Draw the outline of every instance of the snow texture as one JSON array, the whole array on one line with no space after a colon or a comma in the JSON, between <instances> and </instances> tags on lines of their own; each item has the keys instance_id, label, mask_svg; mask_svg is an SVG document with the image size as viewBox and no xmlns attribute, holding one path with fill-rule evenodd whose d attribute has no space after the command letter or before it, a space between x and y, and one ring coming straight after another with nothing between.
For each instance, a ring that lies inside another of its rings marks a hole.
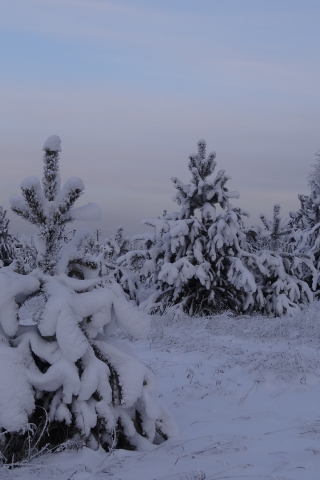
<instances>
[{"instance_id":1,"label":"snow texture","mask_svg":"<svg viewBox=\"0 0 320 480\"><path fill-rule=\"evenodd\" d=\"M0 383L1 387L0 392L0 424L6 431L18 431L27 427L28 417L32 412L34 408L34 398L32 389L27 378L27 373L21 353L17 349L13 349L8 346L0 342Z\"/></svg>"}]
</instances>

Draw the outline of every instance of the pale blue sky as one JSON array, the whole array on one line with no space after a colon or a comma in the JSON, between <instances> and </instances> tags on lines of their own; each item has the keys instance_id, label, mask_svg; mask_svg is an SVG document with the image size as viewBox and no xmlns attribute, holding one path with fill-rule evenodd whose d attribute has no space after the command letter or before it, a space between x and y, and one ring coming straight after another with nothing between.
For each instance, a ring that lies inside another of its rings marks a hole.
<instances>
[{"instance_id":1,"label":"pale blue sky","mask_svg":"<svg viewBox=\"0 0 320 480\"><path fill-rule=\"evenodd\" d=\"M18 193L20 182L28 175L42 176L42 146L48 135L57 134L62 138L61 171L63 179L73 175L80 176L87 187L82 202L96 201L104 210L101 225L105 234L113 232L120 223L128 234L144 231L139 222L143 217L160 215L163 209L176 210L170 198L174 193L170 180L171 175L188 182L187 158L195 149L199 138L206 138L209 150L217 151L218 170L224 168L232 178L229 188L240 192L240 200L233 203L250 211L252 221L257 222L259 212L271 214L273 204L279 202L285 215L298 207L297 193L308 193L306 177L314 160L314 153L320 149L320 54L320 1L306 0L116 0L0 0L0 117L1 127L0 160L2 167L0 182L0 203L7 208L9 194Z\"/></svg>"}]
</instances>

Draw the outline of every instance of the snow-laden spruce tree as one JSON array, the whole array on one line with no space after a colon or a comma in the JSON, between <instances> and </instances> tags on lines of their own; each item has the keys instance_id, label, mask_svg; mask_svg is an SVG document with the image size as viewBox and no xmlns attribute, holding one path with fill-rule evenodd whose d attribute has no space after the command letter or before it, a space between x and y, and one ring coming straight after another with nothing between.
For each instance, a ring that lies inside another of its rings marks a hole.
<instances>
[{"instance_id":1,"label":"snow-laden spruce tree","mask_svg":"<svg viewBox=\"0 0 320 480\"><path fill-rule=\"evenodd\" d=\"M43 147L44 153L43 159L44 165L44 176L42 180L42 187L38 178L34 177L29 177L22 182L21 187L23 199L18 195L11 196L10 200L12 210L26 220L39 227L41 240L43 244L38 259L38 265L44 273L54 274L57 263L57 257L63 237L66 224L75 220L84 220L88 218L95 219L99 217L101 209L91 202L84 207L73 208L74 204L84 191L84 185L81 179L77 177L71 177L61 189L60 186L59 163L59 154L61 150L59 137L54 135L49 137Z\"/></svg>"},{"instance_id":2,"label":"snow-laden spruce tree","mask_svg":"<svg viewBox=\"0 0 320 480\"><path fill-rule=\"evenodd\" d=\"M131 248L131 244L129 238L123 236L123 229L121 225L118 229L115 236L110 235L100 244L97 238L91 236L85 240L84 244L78 246L81 252L81 256L86 258L93 262L99 270L99 274L101 281L107 284L116 283L120 284L123 290L130 300L134 300L136 304L139 304L140 290L140 282L138 276L130 264L129 269L121 260L122 256L127 254ZM78 267L78 274L81 274Z\"/></svg>"},{"instance_id":3,"label":"snow-laden spruce tree","mask_svg":"<svg viewBox=\"0 0 320 480\"><path fill-rule=\"evenodd\" d=\"M252 226L245 229L247 240L248 250L255 255L248 262L256 280L257 289L251 301L253 309L269 314L295 313L299 308L299 304L304 304L312 301L313 297L311 290L301 277L300 272L305 260L295 253L294 231L292 218L282 219L280 215L280 204L275 204L273 210L273 218L270 222L264 214L259 215L264 227Z\"/></svg>"},{"instance_id":4,"label":"snow-laden spruce tree","mask_svg":"<svg viewBox=\"0 0 320 480\"><path fill-rule=\"evenodd\" d=\"M145 260L142 272L155 287L155 291L149 298L145 305L148 312L162 312L169 306L175 305L190 314L211 314L226 309L237 312L256 311L280 315L284 313L291 313L299 308L300 303L308 302L312 296L307 286L286 273L280 256L265 250L261 252L251 252L247 242L242 217L246 213L231 205L230 199L239 197L239 193L228 191L226 184L229 178L222 169L210 180L216 166L215 153L210 153L206 158L206 143L201 139L198 144L198 153L189 157L189 169L192 175L191 181L188 185L175 178L171 178L178 193L173 198L180 207L180 212L166 213L162 217L145 221L155 231L146 233L144 240L145 250L130 251L125 260L130 263L131 258L140 258L143 254Z\"/></svg>"},{"instance_id":5,"label":"snow-laden spruce tree","mask_svg":"<svg viewBox=\"0 0 320 480\"><path fill-rule=\"evenodd\" d=\"M128 346L110 338L110 331L117 325L135 337L145 337L149 327L149 318L128 302L120 286L115 283L104 289L99 276L99 266L90 255L83 254L83 247L92 234L85 229L76 232L69 242L63 244L63 232L66 224L76 218L97 216L100 208L93 204L75 209L73 205L84 189L82 181L74 176L60 189L59 164L60 138L52 135L44 145L44 177L42 183L34 177L23 180L21 187L23 197L13 196L11 202L13 210L39 228L37 267L32 272L24 275L17 273L15 262L0 270L0 457L3 462L15 462L25 457L29 458L46 448L74 444L98 448L100 444L106 450L118 447L135 449L148 447L150 443L175 434L176 428L169 414L153 396L156 381L150 370L137 359Z\"/></svg>"},{"instance_id":6,"label":"snow-laden spruce tree","mask_svg":"<svg viewBox=\"0 0 320 480\"><path fill-rule=\"evenodd\" d=\"M272 221L268 220L265 214L260 214L260 217L263 227L258 226L254 226L246 229L247 240L250 244L254 251L258 250L267 249L276 252L287 252L292 250L293 246L293 232L292 219L290 218L283 221L280 215L280 205L276 204L273 208L273 217Z\"/></svg>"},{"instance_id":7,"label":"snow-laden spruce tree","mask_svg":"<svg viewBox=\"0 0 320 480\"><path fill-rule=\"evenodd\" d=\"M7 212L0 205L0 261L3 265L7 266L12 262L16 255L15 243L17 243L13 237L9 232L9 225L10 221L7 217Z\"/></svg>"},{"instance_id":8,"label":"snow-laden spruce tree","mask_svg":"<svg viewBox=\"0 0 320 480\"><path fill-rule=\"evenodd\" d=\"M115 281L120 284L130 300L134 300L138 305L140 302L140 284L139 277L132 264L128 265L121 260L133 249L129 238L123 236L123 227L119 225L115 236L109 236L101 246L99 258L101 265L101 271L103 276L109 281Z\"/></svg>"},{"instance_id":9,"label":"snow-laden spruce tree","mask_svg":"<svg viewBox=\"0 0 320 480\"><path fill-rule=\"evenodd\" d=\"M192 175L191 183L185 184L175 177L171 178L178 193L172 198L181 207L179 212L166 213L160 218L146 220L145 224L154 228L154 233L147 232L145 236L145 250L137 250L129 253L129 259L145 255L143 273L156 288L155 293L148 299L147 310L151 312L162 311L170 305L177 305L190 314L195 313L207 314L227 308L236 308L241 302L236 288L228 278L229 262L226 266L225 259L234 244L239 245L245 240L245 236L241 231L241 211L233 209L229 201L230 198L238 198L238 192L229 192L225 185L229 178L222 169L212 180L208 179L216 168L215 153L211 153L206 158L206 143L201 139L198 144L198 154L189 156L189 169ZM248 271L244 283L255 283Z\"/></svg>"}]
</instances>

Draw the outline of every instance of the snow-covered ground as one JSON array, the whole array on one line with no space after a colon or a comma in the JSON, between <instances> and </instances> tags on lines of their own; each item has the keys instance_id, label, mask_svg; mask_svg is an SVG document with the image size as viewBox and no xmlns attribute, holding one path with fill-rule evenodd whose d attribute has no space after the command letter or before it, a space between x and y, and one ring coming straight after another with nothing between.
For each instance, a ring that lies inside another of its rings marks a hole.
<instances>
[{"instance_id":1,"label":"snow-covered ground","mask_svg":"<svg viewBox=\"0 0 320 480\"><path fill-rule=\"evenodd\" d=\"M172 413L180 430L179 437L155 446L149 453L118 450L108 454L102 451L93 451L85 448L80 451L67 451L38 458L28 465L12 470L2 467L0 478L29 480L33 479L88 480L101 479L124 480L155 480L288 479L320 480L320 303L316 302L303 312L293 318L233 317L226 314L210 318L191 318L154 317L152 332L148 340L130 342L138 357L150 366L157 377L161 401ZM121 341L129 341L124 336Z\"/></svg>"}]
</instances>

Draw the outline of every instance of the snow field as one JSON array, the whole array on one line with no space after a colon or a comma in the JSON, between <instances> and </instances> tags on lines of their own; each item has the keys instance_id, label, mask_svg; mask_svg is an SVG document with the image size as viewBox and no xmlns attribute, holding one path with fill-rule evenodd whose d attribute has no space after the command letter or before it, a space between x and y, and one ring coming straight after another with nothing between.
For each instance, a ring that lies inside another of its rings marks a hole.
<instances>
[{"instance_id":1,"label":"snow field","mask_svg":"<svg viewBox=\"0 0 320 480\"><path fill-rule=\"evenodd\" d=\"M66 451L37 458L29 464L14 470L2 466L0 479L28 479L92 480L96 479L129 480L202 480L235 479L318 480L320 468L320 376L320 332L319 303L315 302L301 313L291 318L235 317L226 314L210 318L197 318L165 316L153 317L151 334L147 340L132 341L131 346L139 358L149 366L156 376L161 403L172 413L180 429L179 436L143 452L120 450L107 454L103 451L93 451L87 448L77 451ZM119 335L117 340L128 342L128 335Z\"/></svg>"}]
</instances>

